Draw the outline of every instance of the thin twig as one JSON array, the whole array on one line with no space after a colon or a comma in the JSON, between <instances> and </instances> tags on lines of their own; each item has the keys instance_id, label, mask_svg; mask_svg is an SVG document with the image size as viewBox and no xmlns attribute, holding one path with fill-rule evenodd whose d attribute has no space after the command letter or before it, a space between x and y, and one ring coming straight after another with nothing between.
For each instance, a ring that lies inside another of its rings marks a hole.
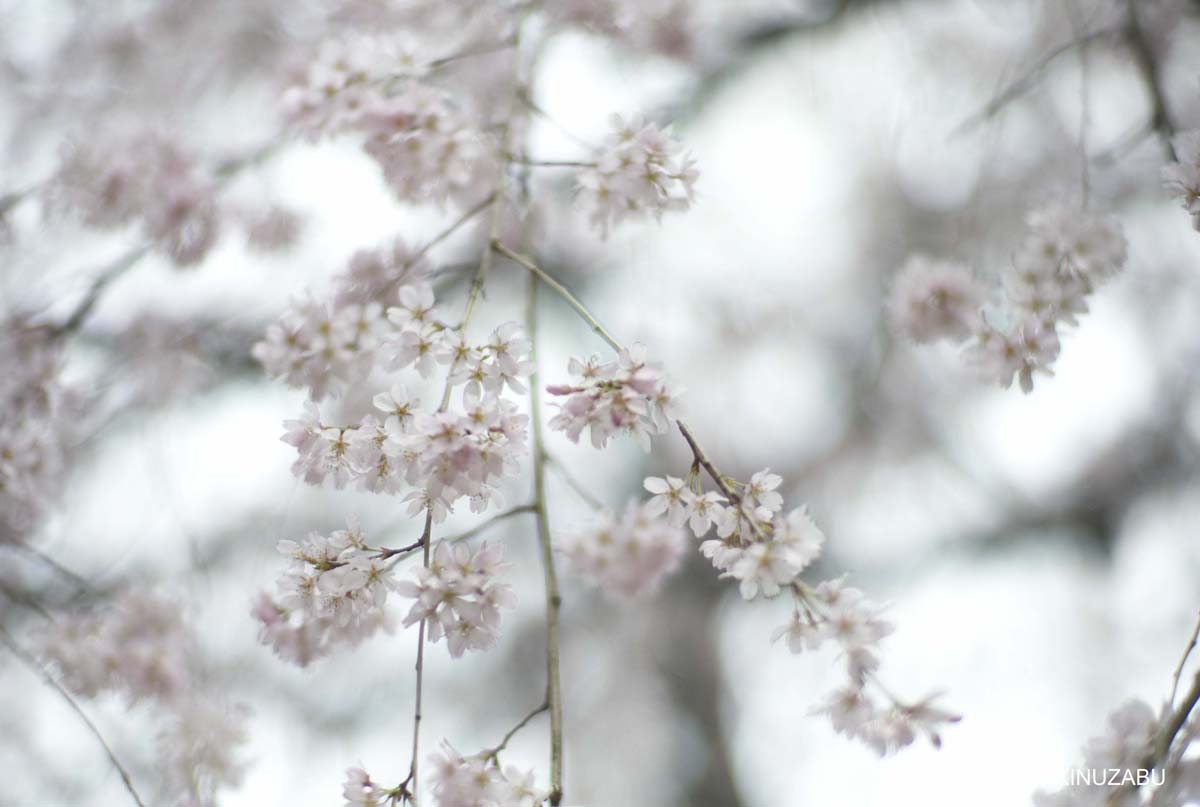
<instances>
[{"instance_id":1,"label":"thin twig","mask_svg":"<svg viewBox=\"0 0 1200 807\"><path fill-rule=\"evenodd\" d=\"M419 625L417 655L415 666L415 701L413 718L412 749L409 773L398 789L403 793L414 807L418 806L419 776L419 751L420 727L422 716L423 673L426 626L428 620L422 619ZM430 564L430 551L432 524L432 508L426 510L426 517L421 542L423 546L423 563L426 569ZM411 792L406 788L411 782L412 786Z\"/></svg>"},{"instance_id":2,"label":"thin twig","mask_svg":"<svg viewBox=\"0 0 1200 807\"><path fill-rule=\"evenodd\" d=\"M60 337L75 332L86 320L94 309L105 289L114 281L137 264L150 250L149 246L143 245L130 250L105 267L95 278L84 296L61 325L52 328L53 336Z\"/></svg>"},{"instance_id":3,"label":"thin twig","mask_svg":"<svg viewBox=\"0 0 1200 807\"><path fill-rule=\"evenodd\" d=\"M426 64L427 69L435 70L460 60L510 50L516 46L517 41L514 36L499 42L479 46L436 59Z\"/></svg>"},{"instance_id":4,"label":"thin twig","mask_svg":"<svg viewBox=\"0 0 1200 807\"><path fill-rule=\"evenodd\" d=\"M557 457L545 451L545 458L562 480L582 499L591 507L596 510L603 510L605 505L585 488L582 484Z\"/></svg>"},{"instance_id":5,"label":"thin twig","mask_svg":"<svg viewBox=\"0 0 1200 807\"><path fill-rule=\"evenodd\" d=\"M572 307L591 328L598 335L613 348L618 351L625 350L624 346L604 328L585 306L564 286L552 277L547 274L530 259L513 251L497 240L492 240L492 248L524 268L550 287Z\"/></svg>"},{"instance_id":6,"label":"thin twig","mask_svg":"<svg viewBox=\"0 0 1200 807\"><path fill-rule=\"evenodd\" d=\"M448 238L462 226L495 202L497 194L492 193L463 214L446 229L426 243L409 258L409 264L414 263L443 241Z\"/></svg>"},{"instance_id":7,"label":"thin twig","mask_svg":"<svg viewBox=\"0 0 1200 807\"><path fill-rule=\"evenodd\" d=\"M541 117L557 129L568 138L589 151L594 151L594 146L572 132L547 112L532 99L528 91L522 88L518 90L517 98L533 112Z\"/></svg>"},{"instance_id":8,"label":"thin twig","mask_svg":"<svg viewBox=\"0 0 1200 807\"><path fill-rule=\"evenodd\" d=\"M618 351L625 350L623 346L569 290L539 267L529 258L514 252L498 241L493 240L493 248L527 270L535 277L557 292L601 338ZM692 451L695 462L702 467L725 496L739 508L757 534L762 535L762 529L757 520L744 512L741 495L730 486L727 480L704 451L687 426L680 420L676 420L676 424ZM536 387L535 383L531 382L531 387Z\"/></svg>"},{"instance_id":9,"label":"thin twig","mask_svg":"<svg viewBox=\"0 0 1200 807\"><path fill-rule=\"evenodd\" d=\"M561 605L561 596L558 588L545 492L545 473L546 457L541 419L541 396L537 365L537 334L538 330L537 299L539 272L535 271L528 279L526 315L526 328L531 347L530 356L534 369L530 382L531 425L534 478L534 500L537 517L537 530L544 574L546 603L547 671L546 702L549 706L551 729L550 804L554 807L560 805L563 795L563 711L560 672L559 612Z\"/></svg>"},{"instance_id":10,"label":"thin twig","mask_svg":"<svg viewBox=\"0 0 1200 807\"><path fill-rule=\"evenodd\" d=\"M524 166L546 168L594 168L597 164L594 162L562 160L536 160L521 156L515 155L509 155L509 160Z\"/></svg>"},{"instance_id":11,"label":"thin twig","mask_svg":"<svg viewBox=\"0 0 1200 807\"><path fill-rule=\"evenodd\" d=\"M1090 127L1090 63L1088 52L1088 43L1084 40L1079 47L1080 73L1080 111L1079 134L1081 195L1082 207L1087 208L1090 192L1089 160L1088 153L1088 131ZM1082 40L1084 24L1076 0L1067 0L1067 11L1073 31L1077 39Z\"/></svg>"},{"instance_id":12,"label":"thin twig","mask_svg":"<svg viewBox=\"0 0 1200 807\"><path fill-rule=\"evenodd\" d=\"M137 791L127 770L98 729L67 690L58 683L38 662L32 655L18 645L4 629L0 627L0 641L29 669L44 680L46 684L55 690L68 705L72 708L103 748L109 760L118 773L127 791L139 807L146 807L144 802Z\"/></svg>"},{"instance_id":13,"label":"thin twig","mask_svg":"<svg viewBox=\"0 0 1200 807\"><path fill-rule=\"evenodd\" d=\"M111 283L138 264L151 250L151 244L144 244L128 251L99 272L84 296L61 325L51 327L51 333L58 338L76 332L91 314L103 293ZM248 167L259 165L269 157L277 153L283 145L283 141L273 140L241 157L231 159L216 166L214 171L217 187L227 183Z\"/></svg>"},{"instance_id":14,"label":"thin twig","mask_svg":"<svg viewBox=\"0 0 1200 807\"><path fill-rule=\"evenodd\" d=\"M550 706L549 702L545 701L532 710L511 729L506 733L499 744L493 748L485 752L485 758L498 763L498 755L505 749L512 738L534 718L540 714L549 710Z\"/></svg>"},{"instance_id":15,"label":"thin twig","mask_svg":"<svg viewBox=\"0 0 1200 807\"><path fill-rule=\"evenodd\" d=\"M1126 0L1127 21L1124 30L1125 37L1134 54L1150 95L1151 111L1150 127L1158 132L1163 143L1165 152L1171 161L1177 160L1172 141L1174 130L1163 89L1158 59L1142 25L1138 13L1137 0Z\"/></svg>"},{"instance_id":16,"label":"thin twig","mask_svg":"<svg viewBox=\"0 0 1200 807\"><path fill-rule=\"evenodd\" d=\"M537 706L525 716L521 718L521 722L515 725L504 735L504 739L500 741L499 745L484 752L485 758L493 761L493 763L499 763L499 755L504 749L509 747L509 741L516 736L517 732L526 727L533 718L537 717L550 708L550 703L544 700L539 706Z\"/></svg>"},{"instance_id":17,"label":"thin twig","mask_svg":"<svg viewBox=\"0 0 1200 807\"><path fill-rule=\"evenodd\" d=\"M1200 669L1195 673L1191 686L1178 707L1172 711L1182 671L1200 636L1200 620L1198 620L1179 663L1174 672L1171 693L1160 719L1160 727L1155 734L1152 746L1139 763L1139 767L1146 770L1166 769L1172 745L1180 731L1187 722L1200 699ZM1138 790L1137 783L1123 786L1112 792L1105 803L1112 807L1125 803L1126 794Z\"/></svg>"},{"instance_id":18,"label":"thin twig","mask_svg":"<svg viewBox=\"0 0 1200 807\"><path fill-rule=\"evenodd\" d=\"M956 137L965 133L994 116L1008 104L1036 86L1044 71L1061 56L1076 47L1098 39L1116 34L1118 31L1111 28L1103 28L1077 36L1073 39L1054 48L1042 56L1023 74L1011 83L980 109L963 120L951 133L950 137Z\"/></svg>"},{"instance_id":19,"label":"thin twig","mask_svg":"<svg viewBox=\"0 0 1200 807\"><path fill-rule=\"evenodd\" d=\"M499 522L520 514L536 512L536 504L527 504L514 507L494 515L476 526L456 535L443 539L448 542L455 543L470 539Z\"/></svg>"},{"instance_id":20,"label":"thin twig","mask_svg":"<svg viewBox=\"0 0 1200 807\"><path fill-rule=\"evenodd\" d=\"M398 555L406 555L423 547L425 543L425 537L422 538L406 546L397 548L381 548L376 556L380 559L389 559Z\"/></svg>"},{"instance_id":21,"label":"thin twig","mask_svg":"<svg viewBox=\"0 0 1200 807\"><path fill-rule=\"evenodd\" d=\"M1145 767L1150 768L1157 767L1166 757L1175 738L1190 716L1200 699L1200 670L1194 677L1191 687L1184 697L1180 705L1175 711L1158 736L1152 756L1148 758Z\"/></svg>"},{"instance_id":22,"label":"thin twig","mask_svg":"<svg viewBox=\"0 0 1200 807\"><path fill-rule=\"evenodd\" d=\"M1173 674L1172 685L1169 697L1167 701L1167 708L1173 707L1177 693L1183 670L1189 657L1197 645L1198 638L1200 638L1200 618L1199 616L1190 636L1188 643Z\"/></svg>"},{"instance_id":23,"label":"thin twig","mask_svg":"<svg viewBox=\"0 0 1200 807\"><path fill-rule=\"evenodd\" d=\"M535 511L535 504L524 504L496 514L474 526L458 534L444 538L439 540L450 543L454 543L470 539L501 521L523 513L530 513ZM420 539L403 547L393 548L379 548L377 557L381 559L393 559L397 563L417 550L422 548L424 544L424 539Z\"/></svg>"},{"instance_id":24,"label":"thin twig","mask_svg":"<svg viewBox=\"0 0 1200 807\"><path fill-rule=\"evenodd\" d=\"M94 592L94 588L90 582L77 573L69 569L49 555L30 545L22 542L6 544L35 558L56 573L73 584L82 591Z\"/></svg>"}]
</instances>

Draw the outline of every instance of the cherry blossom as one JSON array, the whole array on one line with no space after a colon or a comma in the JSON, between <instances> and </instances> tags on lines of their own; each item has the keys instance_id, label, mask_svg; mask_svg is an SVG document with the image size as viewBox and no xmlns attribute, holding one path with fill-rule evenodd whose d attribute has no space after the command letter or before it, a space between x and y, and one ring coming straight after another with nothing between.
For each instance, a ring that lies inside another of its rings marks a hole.
<instances>
[{"instance_id":1,"label":"cherry blossom","mask_svg":"<svg viewBox=\"0 0 1200 807\"><path fill-rule=\"evenodd\" d=\"M549 794L535 787L532 773L522 771L512 766L500 767L494 757L485 752L471 757L464 757L444 741L439 752L430 757L434 770L434 793L438 807L534 807L545 801Z\"/></svg>"},{"instance_id":2,"label":"cherry blossom","mask_svg":"<svg viewBox=\"0 0 1200 807\"><path fill-rule=\"evenodd\" d=\"M497 576L507 570L508 564L502 562L504 551L503 545L485 545L473 552L464 544L454 545L442 540L435 548L431 565L415 569L416 580L405 580L396 585L400 595L416 600L404 621L405 627L426 619L429 641L436 642L445 637L451 656L458 658L467 650L479 651L491 648L499 637L500 609L515 607L515 596L508 585L497 580Z\"/></svg>"},{"instance_id":3,"label":"cherry blossom","mask_svg":"<svg viewBox=\"0 0 1200 807\"><path fill-rule=\"evenodd\" d=\"M646 452L651 448L651 435L664 433L675 416L678 391L671 387L663 376L660 365L647 362L643 348L636 346L629 350L620 350L617 361L604 362L596 354L586 360L572 357L567 369L576 379L573 383L548 386L547 391L556 396L566 396L566 402L558 404L560 412L548 422L551 429L563 431L573 442L577 442L584 429L588 429L592 444L597 448L604 448L615 433L626 433L636 438Z\"/></svg>"},{"instance_id":4,"label":"cherry blossom","mask_svg":"<svg viewBox=\"0 0 1200 807\"><path fill-rule=\"evenodd\" d=\"M698 172L692 158L674 138L670 130L638 119L625 120L615 115L611 120L612 131L604 147L596 156L595 164L581 170L577 178L578 196L581 204L590 209L590 221L606 237L613 226L628 218L648 213L660 218L663 212L685 210L692 204Z\"/></svg>"},{"instance_id":5,"label":"cherry blossom","mask_svg":"<svg viewBox=\"0 0 1200 807\"><path fill-rule=\"evenodd\" d=\"M1191 216L1193 227L1200 232L1200 129L1177 133L1172 141L1178 160L1162 168L1162 178L1165 186L1172 196L1179 200L1184 210Z\"/></svg>"},{"instance_id":6,"label":"cherry blossom","mask_svg":"<svg viewBox=\"0 0 1200 807\"><path fill-rule=\"evenodd\" d=\"M958 264L938 261L921 255L913 255L896 275L888 302L889 313L893 327L899 333L920 344L942 338L960 342L970 335L978 319L985 295L982 287L968 269Z\"/></svg>"},{"instance_id":7,"label":"cherry blossom","mask_svg":"<svg viewBox=\"0 0 1200 807\"><path fill-rule=\"evenodd\" d=\"M303 667L327 653L337 644L356 645L388 625L384 608L389 592L399 590L392 571L376 551L368 547L360 530L353 524L327 536L312 532L303 542L279 541L278 552L289 559L289 564L277 582L277 593L274 598L262 592L255 601L252 612L260 627L258 641L271 647L283 659Z\"/></svg>"},{"instance_id":8,"label":"cherry blossom","mask_svg":"<svg viewBox=\"0 0 1200 807\"><path fill-rule=\"evenodd\" d=\"M151 244L180 267L199 264L217 242L221 221L216 178L191 149L166 134L153 130L137 130L126 133L109 133L78 140L64 150L58 172L45 190L49 208L73 212L89 225L110 228L138 221Z\"/></svg>"},{"instance_id":9,"label":"cherry blossom","mask_svg":"<svg viewBox=\"0 0 1200 807\"><path fill-rule=\"evenodd\" d=\"M564 535L559 543L572 571L613 597L637 597L657 590L664 579L679 567L686 544L686 537L680 525L658 517L662 511L654 508L651 501L641 504L632 501L618 518L611 510L600 513L592 523Z\"/></svg>"}]
</instances>

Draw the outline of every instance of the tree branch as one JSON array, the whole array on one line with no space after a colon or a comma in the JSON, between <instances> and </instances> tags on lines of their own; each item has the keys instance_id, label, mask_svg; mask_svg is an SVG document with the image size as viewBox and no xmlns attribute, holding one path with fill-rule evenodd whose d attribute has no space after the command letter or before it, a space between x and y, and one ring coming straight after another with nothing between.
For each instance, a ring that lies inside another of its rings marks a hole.
<instances>
[{"instance_id":1,"label":"tree branch","mask_svg":"<svg viewBox=\"0 0 1200 807\"><path fill-rule=\"evenodd\" d=\"M563 793L563 713L560 672L559 612L561 605L561 596L558 588L545 492L545 475L546 457L541 419L541 397L537 366L537 300L538 278L535 273L528 278L528 288L526 314L526 328L531 347L531 359L534 363L534 371L530 379L531 430L534 473L534 501L537 518L537 530L544 574L546 603L547 674L546 702L550 710L551 736L550 804L555 807L561 804Z\"/></svg>"},{"instance_id":2,"label":"tree branch","mask_svg":"<svg viewBox=\"0 0 1200 807\"><path fill-rule=\"evenodd\" d=\"M1126 0L1127 19L1124 33L1145 80L1150 97L1152 113L1150 127L1159 133L1166 153L1171 161L1176 160L1175 150L1171 141L1174 131L1161 81L1161 72L1157 57L1138 16L1137 0Z\"/></svg>"},{"instance_id":3,"label":"tree branch","mask_svg":"<svg viewBox=\"0 0 1200 807\"><path fill-rule=\"evenodd\" d=\"M1011 102L1031 90L1041 79L1046 69L1060 57L1075 48L1085 45L1094 40L1116 35L1120 30L1111 28L1103 28L1094 31L1078 34L1070 41L1063 43L1044 54L1018 78L1012 82L984 106L964 119L951 133L951 137L962 135L994 116Z\"/></svg>"},{"instance_id":4,"label":"tree branch","mask_svg":"<svg viewBox=\"0 0 1200 807\"><path fill-rule=\"evenodd\" d=\"M0 627L0 641L29 669L43 679L46 684L55 690L79 717L103 748L109 760L118 773L127 791L139 807L147 807L137 791L127 770L98 729L67 690L54 679L37 661L34 657L18 645L4 629Z\"/></svg>"}]
</instances>

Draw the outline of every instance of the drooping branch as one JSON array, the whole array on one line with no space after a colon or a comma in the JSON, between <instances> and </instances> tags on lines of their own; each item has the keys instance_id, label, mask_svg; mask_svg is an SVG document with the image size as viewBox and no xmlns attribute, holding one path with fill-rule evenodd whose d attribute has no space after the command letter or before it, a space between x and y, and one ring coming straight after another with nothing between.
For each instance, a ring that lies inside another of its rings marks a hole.
<instances>
[{"instance_id":1,"label":"drooping branch","mask_svg":"<svg viewBox=\"0 0 1200 807\"><path fill-rule=\"evenodd\" d=\"M531 259L513 251L494 239L492 243L495 250L527 270L535 278L548 286L567 302L592 330L616 350L622 351L626 348L604 327L579 299L564 286L548 274ZM742 498L729 483L728 478L723 475L708 456L685 423L681 420L675 420L676 425L692 451L695 463L706 471L714 483L729 500L741 509ZM749 519L756 531L760 528L755 519Z\"/></svg>"},{"instance_id":2,"label":"drooping branch","mask_svg":"<svg viewBox=\"0 0 1200 807\"><path fill-rule=\"evenodd\" d=\"M410 766L408 775L397 790L415 807L418 803L419 781L419 761L420 727L422 719L422 706L425 638L427 620L421 619L418 627L417 654L415 665L415 695ZM430 564L430 552L433 509L427 508L423 533L420 543L423 548L423 564L427 569Z\"/></svg>"},{"instance_id":3,"label":"drooping branch","mask_svg":"<svg viewBox=\"0 0 1200 807\"><path fill-rule=\"evenodd\" d=\"M1177 158L1171 141L1175 131L1168 108L1162 80L1158 57L1148 38L1139 16L1137 0L1126 0L1127 17L1124 34L1142 73L1150 97L1151 111L1150 128L1159 133L1165 151L1171 162Z\"/></svg>"},{"instance_id":4,"label":"drooping branch","mask_svg":"<svg viewBox=\"0 0 1200 807\"><path fill-rule=\"evenodd\" d=\"M541 395L538 371L537 336L538 330L537 307L538 277L529 276L526 314L526 329L531 346L530 355L535 367L530 379L531 428L534 477L534 502L537 520L537 532L544 574L546 605L547 676L546 699L550 711L551 735L550 805L556 807L561 803L563 795L563 711L561 691L559 617L561 598L557 581L546 499L545 482L546 455L541 419Z\"/></svg>"},{"instance_id":5,"label":"drooping branch","mask_svg":"<svg viewBox=\"0 0 1200 807\"><path fill-rule=\"evenodd\" d=\"M514 736L537 716L549 710L551 705L548 701L544 701L532 710L504 735L500 743L494 747L484 752L484 756L489 759L498 764L498 757L501 752L505 750L508 744Z\"/></svg>"},{"instance_id":6,"label":"drooping branch","mask_svg":"<svg viewBox=\"0 0 1200 807\"><path fill-rule=\"evenodd\" d=\"M951 133L951 137L962 135L995 116L1008 104L1030 91L1039 83L1048 68L1056 62L1059 58L1077 47L1083 47L1096 40L1113 37L1120 33L1120 29L1110 28L1103 28L1088 32L1077 32L1072 39L1053 48L1041 56L1016 79L1010 83L981 108L964 119Z\"/></svg>"},{"instance_id":7,"label":"drooping branch","mask_svg":"<svg viewBox=\"0 0 1200 807\"><path fill-rule=\"evenodd\" d=\"M49 686L54 689L79 717L104 750L110 762L118 773L124 786L138 807L146 807L145 803L134 786L130 774L99 730L67 690L54 679L37 661L33 656L17 644L4 629L0 627L0 640L20 662L41 678Z\"/></svg>"}]
</instances>

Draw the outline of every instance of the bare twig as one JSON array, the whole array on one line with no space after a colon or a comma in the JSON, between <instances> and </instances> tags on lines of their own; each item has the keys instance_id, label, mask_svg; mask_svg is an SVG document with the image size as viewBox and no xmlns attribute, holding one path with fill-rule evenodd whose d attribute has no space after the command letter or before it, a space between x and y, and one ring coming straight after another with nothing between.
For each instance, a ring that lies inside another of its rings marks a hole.
<instances>
[{"instance_id":1,"label":"bare twig","mask_svg":"<svg viewBox=\"0 0 1200 807\"><path fill-rule=\"evenodd\" d=\"M534 372L530 379L531 428L534 475L534 500L537 517L537 529L544 574L546 602L547 664L546 702L550 710L551 736L550 804L554 807L560 805L563 795L563 713L560 672L559 612L561 605L561 596L558 588L545 492L545 473L546 457L540 412L541 408L540 389L537 366L537 301L538 277L531 275L528 279L528 289L526 313L526 328L531 347L531 359L534 364Z\"/></svg>"},{"instance_id":2,"label":"bare twig","mask_svg":"<svg viewBox=\"0 0 1200 807\"><path fill-rule=\"evenodd\" d=\"M545 701L533 709L512 728L506 733L499 744L491 749L487 750L484 755L486 758L498 763L498 756L507 746L510 741L515 735L538 715L549 710L550 706L549 701Z\"/></svg>"},{"instance_id":3,"label":"bare twig","mask_svg":"<svg viewBox=\"0 0 1200 807\"><path fill-rule=\"evenodd\" d=\"M21 542L13 542L5 545L26 553L45 565L51 570L60 576L69 581L82 591L93 592L94 588L91 583L80 575L66 567L52 557L31 545Z\"/></svg>"},{"instance_id":4,"label":"bare twig","mask_svg":"<svg viewBox=\"0 0 1200 807\"><path fill-rule=\"evenodd\" d=\"M422 708L424 653L427 620L423 619L419 622L417 655L415 666L415 701L413 718L412 749L409 773L398 789L414 807L418 804L419 778L419 752L420 726L422 718ZM425 523L421 541L423 548L423 564L427 569L430 564L430 549L432 525L432 509L427 509ZM406 788L411 783L411 792Z\"/></svg>"},{"instance_id":5,"label":"bare twig","mask_svg":"<svg viewBox=\"0 0 1200 807\"><path fill-rule=\"evenodd\" d=\"M461 227L495 202L496 194L492 193L464 213L448 227L422 246L409 259L410 264L422 257L443 241L448 238Z\"/></svg>"},{"instance_id":6,"label":"bare twig","mask_svg":"<svg viewBox=\"0 0 1200 807\"><path fill-rule=\"evenodd\" d=\"M1198 638L1200 638L1200 618L1198 618L1191 634L1187 645L1173 674L1172 685L1169 697L1167 701L1167 708L1173 707L1177 693L1183 670L1189 657L1197 645Z\"/></svg>"},{"instance_id":7,"label":"bare twig","mask_svg":"<svg viewBox=\"0 0 1200 807\"><path fill-rule=\"evenodd\" d=\"M4 629L0 627L0 640L14 655L21 662L33 672L44 680L47 685L54 689L79 717L103 748L110 762L117 771L127 791L139 807L146 807L144 802L137 791L127 770L96 726L81 708L78 703L38 662L32 655L18 645Z\"/></svg>"},{"instance_id":8,"label":"bare twig","mask_svg":"<svg viewBox=\"0 0 1200 807\"><path fill-rule=\"evenodd\" d=\"M517 43L516 37L510 37L499 42L481 45L471 48L443 57L434 60L426 64L427 69L434 70L464 59L506 51L514 48Z\"/></svg>"},{"instance_id":9,"label":"bare twig","mask_svg":"<svg viewBox=\"0 0 1200 807\"><path fill-rule=\"evenodd\" d=\"M397 548L381 548L376 556L380 559L389 559L398 555L405 556L423 547L426 541L424 535L422 538L408 545Z\"/></svg>"},{"instance_id":10,"label":"bare twig","mask_svg":"<svg viewBox=\"0 0 1200 807\"><path fill-rule=\"evenodd\" d=\"M585 487L569 470L563 463L550 453L544 452L547 463L552 466L561 479L584 501L595 510L603 510L605 505L591 493Z\"/></svg>"},{"instance_id":11,"label":"bare twig","mask_svg":"<svg viewBox=\"0 0 1200 807\"><path fill-rule=\"evenodd\" d=\"M1082 206L1086 209L1090 193L1089 159L1088 152L1088 131L1090 127L1090 63L1088 51L1088 42L1082 41L1079 47L1080 75L1080 107L1079 138ZM1084 35L1084 24L1076 0L1068 0L1067 10L1073 32L1078 40L1082 40Z\"/></svg>"},{"instance_id":12,"label":"bare twig","mask_svg":"<svg viewBox=\"0 0 1200 807\"><path fill-rule=\"evenodd\" d=\"M53 335L59 337L71 334L78 330L91 314L103 293L111 283L138 264L151 250L151 244L144 244L129 250L99 272L84 296L63 323L50 329ZM273 140L243 156L228 160L216 166L214 170L217 186L225 184L247 168L258 165L278 152L284 141Z\"/></svg>"},{"instance_id":13,"label":"bare twig","mask_svg":"<svg viewBox=\"0 0 1200 807\"><path fill-rule=\"evenodd\" d=\"M598 335L613 348L618 351L624 350L624 346L604 328L585 306L564 286L552 277L547 274L529 258L513 251L497 240L492 240L492 248L524 268L530 272L551 288L571 306L591 328Z\"/></svg>"},{"instance_id":14,"label":"bare twig","mask_svg":"<svg viewBox=\"0 0 1200 807\"><path fill-rule=\"evenodd\" d=\"M1123 33L1137 61L1150 95L1151 111L1150 127L1159 133L1166 153L1170 160L1174 161L1176 156L1172 141L1174 131L1161 79L1161 74L1158 59L1142 25L1139 17L1137 0L1126 0L1127 21Z\"/></svg>"},{"instance_id":15,"label":"bare twig","mask_svg":"<svg viewBox=\"0 0 1200 807\"><path fill-rule=\"evenodd\" d=\"M572 307L591 328L598 335L616 350L621 351L625 348L568 289L548 274L529 258L514 252L498 241L493 240L492 245L496 250L527 270L536 278L550 287ZM677 420L676 424L692 451L695 462L702 467L725 496L742 510L742 498L706 454L687 426L681 420ZM747 517L755 532L761 534L761 528L756 519Z\"/></svg>"},{"instance_id":16,"label":"bare twig","mask_svg":"<svg viewBox=\"0 0 1200 807\"><path fill-rule=\"evenodd\" d=\"M91 314L103 293L110 284L136 265L150 250L149 246L143 245L130 250L105 267L95 278L84 296L61 325L52 328L53 335L60 337L75 332Z\"/></svg>"},{"instance_id":17,"label":"bare twig","mask_svg":"<svg viewBox=\"0 0 1200 807\"><path fill-rule=\"evenodd\" d=\"M990 101L980 109L963 120L951 133L951 137L962 135L996 115L1007 105L1035 87L1042 77L1046 69L1060 57L1076 47L1084 45L1092 41L1119 33L1111 28L1103 28L1094 31L1078 34L1070 41L1053 48L1037 60L1018 78L1003 89Z\"/></svg>"}]
</instances>

